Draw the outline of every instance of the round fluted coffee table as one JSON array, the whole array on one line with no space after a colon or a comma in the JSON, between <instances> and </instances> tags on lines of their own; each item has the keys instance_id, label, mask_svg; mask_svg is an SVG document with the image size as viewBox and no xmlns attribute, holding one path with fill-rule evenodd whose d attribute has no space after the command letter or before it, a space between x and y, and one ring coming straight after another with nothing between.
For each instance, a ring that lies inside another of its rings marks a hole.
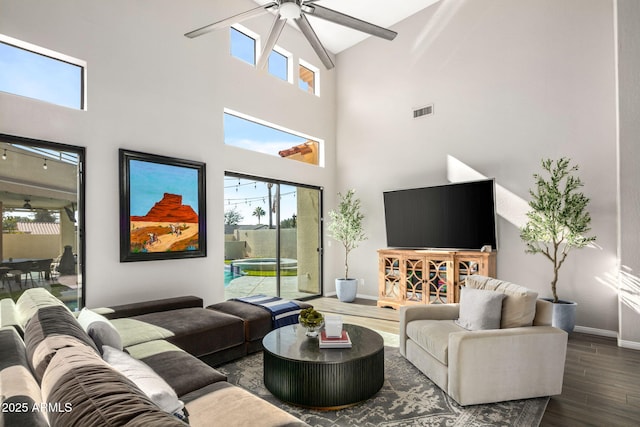
<instances>
[{"instance_id":1,"label":"round fluted coffee table","mask_svg":"<svg viewBox=\"0 0 640 427\"><path fill-rule=\"evenodd\" d=\"M318 338L310 338L305 335L305 328L299 325L290 325L272 331L264 337L264 380L266 388L275 396L288 403L306 407L328 409L338 409L356 404L374 395L382 387L384 380L384 343L382 337L374 331L357 325L346 324L342 326L348 333L352 342L352 348L335 349L337 348L320 349Z\"/></svg>"}]
</instances>

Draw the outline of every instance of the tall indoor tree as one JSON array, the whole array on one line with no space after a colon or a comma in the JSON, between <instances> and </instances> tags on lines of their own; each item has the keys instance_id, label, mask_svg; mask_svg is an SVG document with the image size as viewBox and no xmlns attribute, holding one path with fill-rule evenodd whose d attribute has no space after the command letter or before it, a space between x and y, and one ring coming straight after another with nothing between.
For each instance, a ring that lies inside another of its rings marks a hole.
<instances>
[{"instance_id":1,"label":"tall indoor tree","mask_svg":"<svg viewBox=\"0 0 640 427\"><path fill-rule=\"evenodd\" d=\"M570 159L563 157L557 160L544 159L540 162L545 174L534 174L535 188L530 190L531 200L529 204L531 210L527 213L528 221L521 231L521 236L527 247L526 252L534 254L540 253L552 263L553 269L551 288L555 305L564 302L558 298L557 287L559 271L572 248L583 248L596 240L596 236L589 236L591 218L587 208L590 199L579 190L583 185L581 179L577 176L578 166L570 164ZM571 321L575 323L575 302L573 312ZM573 329L573 325L569 325L568 329Z\"/></svg>"}]
</instances>

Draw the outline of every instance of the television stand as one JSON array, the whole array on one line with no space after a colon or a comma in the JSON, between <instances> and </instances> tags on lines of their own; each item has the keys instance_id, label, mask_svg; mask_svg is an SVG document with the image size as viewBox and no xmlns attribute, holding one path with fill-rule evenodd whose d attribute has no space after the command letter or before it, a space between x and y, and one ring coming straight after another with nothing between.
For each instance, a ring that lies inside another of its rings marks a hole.
<instances>
[{"instance_id":1,"label":"television stand","mask_svg":"<svg viewBox=\"0 0 640 427\"><path fill-rule=\"evenodd\" d=\"M382 249L378 251L379 257L379 290L377 306L397 309L401 306L408 305L418 305L459 302L460 292L460 286L468 275L477 274L492 277L496 276L496 252L463 251L412 250L394 249Z\"/></svg>"}]
</instances>

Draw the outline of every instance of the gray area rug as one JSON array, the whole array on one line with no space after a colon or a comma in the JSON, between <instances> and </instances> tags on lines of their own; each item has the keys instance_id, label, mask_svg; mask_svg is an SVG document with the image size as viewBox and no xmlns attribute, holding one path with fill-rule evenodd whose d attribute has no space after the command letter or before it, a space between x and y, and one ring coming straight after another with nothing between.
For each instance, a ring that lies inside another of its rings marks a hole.
<instances>
[{"instance_id":1,"label":"gray area rug","mask_svg":"<svg viewBox=\"0 0 640 427\"><path fill-rule=\"evenodd\" d=\"M245 389L292 414L312 426L350 426L367 427L390 426L465 426L539 426L549 398L541 398L462 407L450 398L409 362L400 355L397 348L385 347L385 382L380 391L372 398L362 403L345 409L334 411L321 411L302 408L284 403L273 396L265 387L263 381L263 353L257 353L216 368L228 376L228 381Z\"/></svg>"}]
</instances>

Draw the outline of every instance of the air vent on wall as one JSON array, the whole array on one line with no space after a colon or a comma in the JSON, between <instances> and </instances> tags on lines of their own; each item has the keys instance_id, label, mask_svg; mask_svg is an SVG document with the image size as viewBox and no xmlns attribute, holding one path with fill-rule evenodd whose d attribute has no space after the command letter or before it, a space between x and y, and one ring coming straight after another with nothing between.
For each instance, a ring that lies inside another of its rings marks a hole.
<instances>
[{"instance_id":1,"label":"air vent on wall","mask_svg":"<svg viewBox=\"0 0 640 427\"><path fill-rule=\"evenodd\" d=\"M413 119L431 115L433 114L433 104L422 107L418 108L417 108L413 110Z\"/></svg>"}]
</instances>

